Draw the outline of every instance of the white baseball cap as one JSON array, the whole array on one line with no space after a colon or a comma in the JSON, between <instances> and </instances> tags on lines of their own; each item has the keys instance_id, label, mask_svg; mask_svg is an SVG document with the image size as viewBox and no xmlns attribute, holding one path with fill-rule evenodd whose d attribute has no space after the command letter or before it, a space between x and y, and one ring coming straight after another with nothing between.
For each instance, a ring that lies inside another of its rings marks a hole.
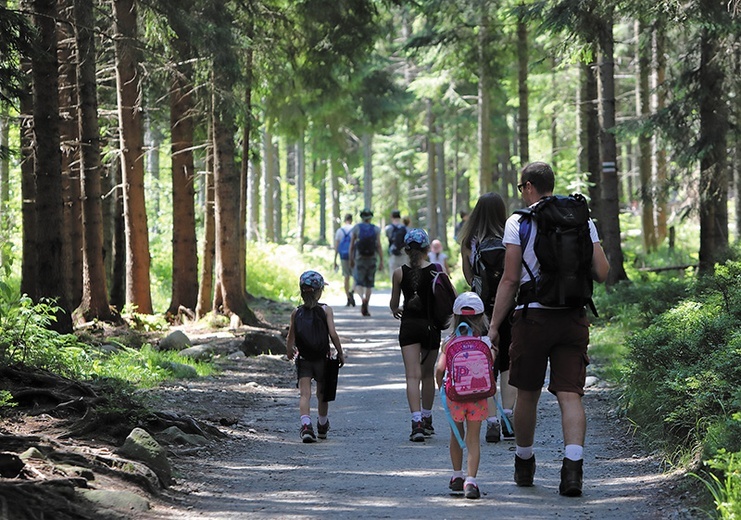
<instances>
[{"instance_id":1,"label":"white baseball cap","mask_svg":"<svg viewBox=\"0 0 741 520\"><path fill-rule=\"evenodd\" d=\"M468 292L460 293L454 302L453 311L455 315L475 315L484 313L484 305L480 297L474 292Z\"/></svg>"}]
</instances>

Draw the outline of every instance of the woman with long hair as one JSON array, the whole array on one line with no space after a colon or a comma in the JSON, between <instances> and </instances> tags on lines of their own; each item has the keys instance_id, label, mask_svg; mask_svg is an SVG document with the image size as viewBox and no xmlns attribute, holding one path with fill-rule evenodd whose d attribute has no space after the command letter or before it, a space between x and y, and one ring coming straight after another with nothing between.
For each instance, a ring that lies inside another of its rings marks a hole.
<instances>
[{"instance_id":1,"label":"woman with long hair","mask_svg":"<svg viewBox=\"0 0 741 520\"><path fill-rule=\"evenodd\" d=\"M434 370L441 339L440 331L431 325L428 308L435 267L427 260L430 247L428 235L424 230L415 228L408 231L405 238L406 263L395 270L392 276L392 291L390 306L393 316L401 320L399 338L405 370L407 398L411 415L412 429L409 441L423 442L426 436L432 435L434 431L432 424L432 408L436 391L435 387ZM404 306L400 307L400 299L403 292Z\"/></svg>"},{"instance_id":2,"label":"woman with long hair","mask_svg":"<svg viewBox=\"0 0 741 520\"><path fill-rule=\"evenodd\" d=\"M465 279L474 291L479 287L474 287L475 263L476 252L480 244L490 238L503 236L507 213L503 198L498 193L490 192L480 196L468 219L462 228L459 235L461 250L462 268ZM489 402L489 416L487 420L486 442L498 442L501 438L514 441L513 414L517 393L516 388L509 385L509 346L511 338L511 325L509 320L504 320L499 330L501 340L496 364L499 375L501 402L504 415L501 425L497 413L497 406L494 397ZM490 318L493 310L493 297L484 302L486 316Z\"/></svg>"}]
</instances>

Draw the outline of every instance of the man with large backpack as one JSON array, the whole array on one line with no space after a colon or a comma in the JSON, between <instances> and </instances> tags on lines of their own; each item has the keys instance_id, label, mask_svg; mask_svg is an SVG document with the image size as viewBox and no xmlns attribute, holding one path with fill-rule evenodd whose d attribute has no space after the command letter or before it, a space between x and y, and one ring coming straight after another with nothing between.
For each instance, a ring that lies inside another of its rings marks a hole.
<instances>
[{"instance_id":1,"label":"man with large backpack","mask_svg":"<svg viewBox=\"0 0 741 520\"><path fill-rule=\"evenodd\" d=\"M589 326L585 306L591 306L592 281L605 282L610 265L600 244L595 226L589 217L585 199L581 196L557 197L552 195L555 183L554 174L549 164L537 162L526 165L521 172L518 187L528 208L517 212L507 220L503 240L506 248L504 273L498 288L489 333L493 344L499 344L498 327L507 317L517 294L515 311L512 315L512 340L510 348L510 383L518 389L517 406L514 416L516 445L514 480L518 486L532 486L536 467L533 449L537 408L549 363L550 375L548 390L556 396L561 410L565 451L561 469L560 494L567 496L581 496L583 480L583 449L586 430L586 417L582 403L588 358Z\"/></svg>"},{"instance_id":2,"label":"man with large backpack","mask_svg":"<svg viewBox=\"0 0 741 520\"><path fill-rule=\"evenodd\" d=\"M389 276L392 276L395 270L407 262L407 256L405 252L405 246L404 239L408 230L401 220L401 215L399 210L394 210L391 214L391 223L385 227L385 234L388 240L388 252Z\"/></svg>"},{"instance_id":3,"label":"man with large backpack","mask_svg":"<svg viewBox=\"0 0 741 520\"><path fill-rule=\"evenodd\" d=\"M350 285L350 279L352 275L352 271L350 265L350 253L351 235L353 227L352 222L353 219L352 214L348 213L345 216L343 225L336 231L335 238L335 245L334 268L336 272L338 268L337 258L340 258L341 269L344 280L344 289L347 296L347 302L346 306L355 306L354 294Z\"/></svg>"},{"instance_id":4,"label":"man with large backpack","mask_svg":"<svg viewBox=\"0 0 741 520\"><path fill-rule=\"evenodd\" d=\"M373 212L367 208L361 211L360 216L362 221L353 227L351 234L350 253L350 262L355 280L355 290L361 295L361 315L370 316L368 306L374 284L376 269L383 269L383 252L380 240L381 231L379 227L371 223ZM375 256L378 255L378 264Z\"/></svg>"}]
</instances>

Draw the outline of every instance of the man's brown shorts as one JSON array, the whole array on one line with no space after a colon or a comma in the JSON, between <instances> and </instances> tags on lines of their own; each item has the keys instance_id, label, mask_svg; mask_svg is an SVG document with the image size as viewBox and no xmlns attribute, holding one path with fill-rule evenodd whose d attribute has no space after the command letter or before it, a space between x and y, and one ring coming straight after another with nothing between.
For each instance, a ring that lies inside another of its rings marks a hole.
<instances>
[{"instance_id":1,"label":"man's brown shorts","mask_svg":"<svg viewBox=\"0 0 741 520\"><path fill-rule=\"evenodd\" d=\"M510 371L509 382L513 386L523 390L534 391L541 389L545 381L546 370L550 361L550 379L548 390L554 394L561 392L573 392L583 396L586 376L586 368L589 363L587 352L589 340L589 324L584 309L548 309L528 308L524 319L522 310L514 311L512 319L512 341L510 351Z\"/></svg>"}]
</instances>

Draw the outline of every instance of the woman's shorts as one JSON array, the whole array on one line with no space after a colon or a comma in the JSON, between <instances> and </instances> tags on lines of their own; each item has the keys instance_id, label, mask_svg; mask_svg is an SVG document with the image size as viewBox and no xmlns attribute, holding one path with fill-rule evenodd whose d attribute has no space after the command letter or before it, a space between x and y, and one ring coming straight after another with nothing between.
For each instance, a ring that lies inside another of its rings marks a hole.
<instances>
[{"instance_id":1,"label":"woman's shorts","mask_svg":"<svg viewBox=\"0 0 741 520\"><path fill-rule=\"evenodd\" d=\"M318 382L322 382L324 380L324 376L326 361L323 359L316 361L312 361L306 360L300 357L296 358L297 375L298 381L302 378L308 377Z\"/></svg>"},{"instance_id":2,"label":"woman's shorts","mask_svg":"<svg viewBox=\"0 0 741 520\"><path fill-rule=\"evenodd\" d=\"M359 256L355 257L355 264L353 276L354 276L356 285L362 287L373 288L374 286L375 277L377 262L377 255L367 256L369 257Z\"/></svg>"},{"instance_id":3,"label":"woman's shorts","mask_svg":"<svg viewBox=\"0 0 741 520\"><path fill-rule=\"evenodd\" d=\"M425 319L404 319L402 318L399 331L399 342L400 346L404 346L414 344L419 342L424 350L439 350L441 339L441 332L430 326L429 322Z\"/></svg>"},{"instance_id":4,"label":"woman's shorts","mask_svg":"<svg viewBox=\"0 0 741 520\"><path fill-rule=\"evenodd\" d=\"M453 401L447 397L446 398L447 403L451 416L455 422L460 423L467 421L484 421L488 416L488 406L487 399L483 399L474 401L467 401L463 402L459 401Z\"/></svg>"}]
</instances>

